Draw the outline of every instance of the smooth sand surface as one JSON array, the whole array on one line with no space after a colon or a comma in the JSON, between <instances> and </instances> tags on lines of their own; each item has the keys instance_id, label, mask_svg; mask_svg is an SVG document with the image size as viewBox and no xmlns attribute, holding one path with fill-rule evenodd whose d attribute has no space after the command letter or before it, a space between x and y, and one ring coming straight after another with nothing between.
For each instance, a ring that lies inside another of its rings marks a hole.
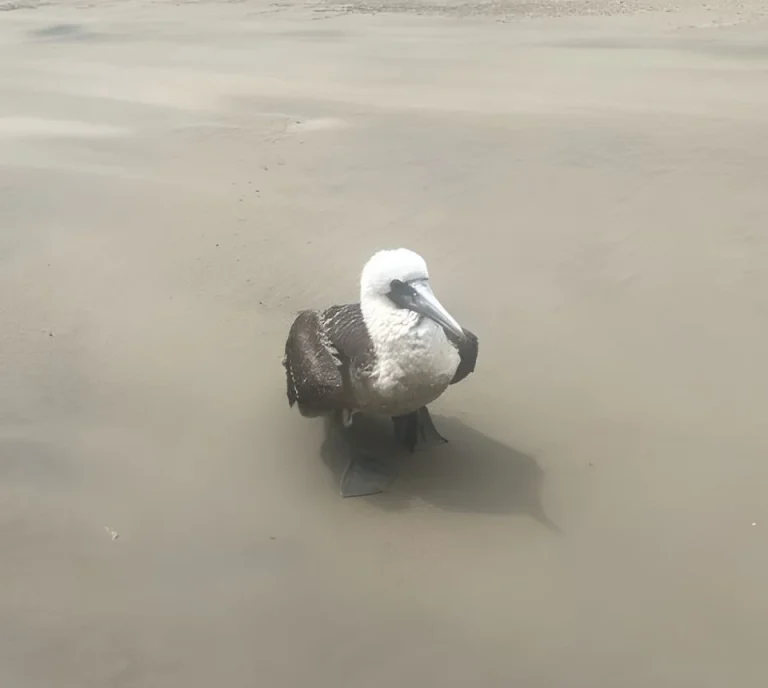
<instances>
[{"instance_id":1,"label":"smooth sand surface","mask_svg":"<svg viewBox=\"0 0 768 688\"><path fill-rule=\"evenodd\" d=\"M0 680L3 688L343 688L418 686L502 688L764 688L768 683L768 237L768 29L759 3L681 4L585 1L511 4L119 2L3 2L0 23ZM287 409L281 360L286 332L297 309L356 299L358 270L375 249L403 245L424 253L442 303L482 342L478 371L432 407L449 446L413 456L388 495L343 501L322 457L323 427Z\"/></svg>"}]
</instances>

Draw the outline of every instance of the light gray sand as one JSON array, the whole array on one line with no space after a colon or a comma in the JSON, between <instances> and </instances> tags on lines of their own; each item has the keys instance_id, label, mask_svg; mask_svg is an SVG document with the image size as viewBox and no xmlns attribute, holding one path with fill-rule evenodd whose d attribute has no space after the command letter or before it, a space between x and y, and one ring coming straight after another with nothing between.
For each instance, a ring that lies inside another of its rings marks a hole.
<instances>
[{"instance_id":1,"label":"light gray sand","mask_svg":"<svg viewBox=\"0 0 768 688\"><path fill-rule=\"evenodd\" d=\"M484 4L180 2L3 3L0 37L0 684L9 688L244 688L440 686L450 688L763 688L768 682L768 366L768 28L759 3L573 2ZM389 495L343 501L320 456L321 426L288 411L280 362L284 338L295 310L356 298L358 269L374 249L402 244L426 255L440 300L482 340L478 372L435 404L436 420L452 444L415 457Z\"/></svg>"}]
</instances>

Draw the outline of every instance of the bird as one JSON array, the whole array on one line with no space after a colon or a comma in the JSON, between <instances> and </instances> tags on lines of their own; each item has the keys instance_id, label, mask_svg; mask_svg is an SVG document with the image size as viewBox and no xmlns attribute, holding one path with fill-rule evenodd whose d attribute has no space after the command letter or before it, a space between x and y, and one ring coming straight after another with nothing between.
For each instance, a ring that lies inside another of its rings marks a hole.
<instances>
[{"instance_id":1,"label":"bird","mask_svg":"<svg viewBox=\"0 0 768 688\"><path fill-rule=\"evenodd\" d=\"M418 447L448 442L436 429L427 407L451 386L463 380L475 370L479 347L477 335L461 326L439 301L432 289L426 262L420 254L405 248L378 250L364 265L360 279L359 301L317 310L299 310L289 330L283 358L289 407L297 407L301 416L309 418L323 416L337 420L347 443L350 458L341 480L342 497L361 496L383 492L391 477L379 462L354 447L348 433L358 414L391 417L396 441L412 452Z\"/></svg>"}]
</instances>

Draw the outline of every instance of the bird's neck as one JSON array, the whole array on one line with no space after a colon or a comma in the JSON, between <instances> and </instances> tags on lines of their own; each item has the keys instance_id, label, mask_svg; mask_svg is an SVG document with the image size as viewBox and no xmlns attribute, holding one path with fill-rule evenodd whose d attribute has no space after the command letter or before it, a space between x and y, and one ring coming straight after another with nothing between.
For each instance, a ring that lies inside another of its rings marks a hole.
<instances>
[{"instance_id":1,"label":"bird's neck","mask_svg":"<svg viewBox=\"0 0 768 688\"><path fill-rule=\"evenodd\" d=\"M447 386L454 375L459 363L459 356L455 347L450 344L442 327L432 320L407 309L398 308L385 297L386 301L375 298L361 300L361 310L378 360L377 375L384 383L398 386L443 385Z\"/></svg>"},{"instance_id":2,"label":"bird's neck","mask_svg":"<svg viewBox=\"0 0 768 688\"><path fill-rule=\"evenodd\" d=\"M443 330L437 323L410 310L396 307L387 297L375 295L361 299L361 309L365 323L375 349L381 354L416 343L422 347L428 347L443 343L446 339Z\"/></svg>"},{"instance_id":3,"label":"bird's neck","mask_svg":"<svg viewBox=\"0 0 768 688\"><path fill-rule=\"evenodd\" d=\"M380 346L389 343L393 344L409 336L419 324L420 315L412 311L396 307L387 297L375 295L361 299L361 309L366 326L373 343Z\"/></svg>"}]
</instances>

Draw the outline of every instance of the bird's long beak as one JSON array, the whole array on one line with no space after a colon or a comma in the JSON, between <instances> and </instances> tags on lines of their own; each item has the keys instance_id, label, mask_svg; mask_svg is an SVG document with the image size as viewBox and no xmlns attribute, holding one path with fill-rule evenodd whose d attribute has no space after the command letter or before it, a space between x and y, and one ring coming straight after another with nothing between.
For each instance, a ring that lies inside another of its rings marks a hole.
<instances>
[{"instance_id":1,"label":"bird's long beak","mask_svg":"<svg viewBox=\"0 0 768 688\"><path fill-rule=\"evenodd\" d=\"M426 281L411 282L411 285L415 293L409 305L410 309L420 314L433 320L447 330L462 338L465 336L462 328L459 324L448 312L442 305L434 294L428 282Z\"/></svg>"}]
</instances>

